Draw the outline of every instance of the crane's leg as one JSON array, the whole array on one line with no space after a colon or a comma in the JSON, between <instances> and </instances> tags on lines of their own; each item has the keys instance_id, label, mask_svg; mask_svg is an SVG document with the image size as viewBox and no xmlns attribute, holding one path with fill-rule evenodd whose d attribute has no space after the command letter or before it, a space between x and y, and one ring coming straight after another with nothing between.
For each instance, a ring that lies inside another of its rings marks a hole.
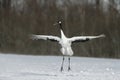
<instances>
[{"instance_id":1,"label":"crane's leg","mask_svg":"<svg viewBox=\"0 0 120 80\"><path fill-rule=\"evenodd\" d=\"M64 61L64 55L63 58L61 68L61 73L63 71L63 67Z\"/></svg>"},{"instance_id":2,"label":"crane's leg","mask_svg":"<svg viewBox=\"0 0 120 80\"><path fill-rule=\"evenodd\" d=\"M68 67L68 71L72 70L71 69L70 64L70 56L68 59L69 64Z\"/></svg>"}]
</instances>

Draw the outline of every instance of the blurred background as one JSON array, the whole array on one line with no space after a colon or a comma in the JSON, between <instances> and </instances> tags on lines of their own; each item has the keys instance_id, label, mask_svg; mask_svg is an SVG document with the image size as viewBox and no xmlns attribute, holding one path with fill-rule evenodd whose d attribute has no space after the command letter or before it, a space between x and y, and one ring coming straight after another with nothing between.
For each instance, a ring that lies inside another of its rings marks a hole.
<instances>
[{"instance_id":1,"label":"blurred background","mask_svg":"<svg viewBox=\"0 0 120 80\"><path fill-rule=\"evenodd\" d=\"M30 34L34 34L51 35L60 36L60 32L58 27L53 25L58 19L62 19L63 21L63 25L64 31L67 37L77 36L82 35L84 36L89 35L96 35L105 34L106 38L99 39L95 39L84 43L80 43L74 44L72 46L74 52L74 56L96 57L115 58L120 58L120 6L120 0L0 0L0 52L7 54L8 53L22 54L43 55L62 55L60 51L60 47L61 47L58 43L54 42L47 41L41 40L32 40L29 38Z\"/></svg>"}]
</instances>

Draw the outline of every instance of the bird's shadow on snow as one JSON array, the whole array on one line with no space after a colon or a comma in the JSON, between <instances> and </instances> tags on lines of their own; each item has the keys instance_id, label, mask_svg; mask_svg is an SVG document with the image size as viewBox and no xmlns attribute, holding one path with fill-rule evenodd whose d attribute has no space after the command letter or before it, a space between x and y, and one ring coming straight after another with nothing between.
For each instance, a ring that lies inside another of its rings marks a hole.
<instances>
[{"instance_id":1,"label":"bird's shadow on snow","mask_svg":"<svg viewBox=\"0 0 120 80\"><path fill-rule=\"evenodd\" d=\"M20 73L21 77L22 75L27 76L57 76L57 74L44 73L31 72L24 72Z\"/></svg>"},{"instance_id":2,"label":"bird's shadow on snow","mask_svg":"<svg viewBox=\"0 0 120 80\"><path fill-rule=\"evenodd\" d=\"M39 72L21 72L20 75L23 76L55 76L53 77L62 76L79 76L79 74L75 74L67 72L52 73L53 72L49 73L45 72L47 73L44 72L40 73L42 72L37 73Z\"/></svg>"}]
</instances>

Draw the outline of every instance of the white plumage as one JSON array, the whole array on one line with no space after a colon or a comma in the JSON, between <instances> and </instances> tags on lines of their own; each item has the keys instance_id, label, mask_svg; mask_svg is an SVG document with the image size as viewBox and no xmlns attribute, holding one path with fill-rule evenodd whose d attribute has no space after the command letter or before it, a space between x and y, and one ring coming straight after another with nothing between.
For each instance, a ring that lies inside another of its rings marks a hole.
<instances>
[{"instance_id":1,"label":"white plumage","mask_svg":"<svg viewBox=\"0 0 120 80\"><path fill-rule=\"evenodd\" d=\"M33 35L30 37L34 40L35 38L35 40L39 39L48 40L60 42L58 43L60 44L62 48L61 49L62 54L68 56L72 56L73 54L72 47L71 49L71 44L75 42L83 42L97 38L104 37L106 36L104 34L97 36L78 36L70 38L67 38L64 34L61 28L61 38L56 36L46 35Z\"/></svg>"},{"instance_id":2,"label":"white plumage","mask_svg":"<svg viewBox=\"0 0 120 80\"><path fill-rule=\"evenodd\" d=\"M39 39L48 40L46 39L53 40L60 41L60 38L56 36L51 36L47 35L49 36L45 35L32 35L32 37L30 38L38 40L36 39Z\"/></svg>"},{"instance_id":3,"label":"white plumage","mask_svg":"<svg viewBox=\"0 0 120 80\"><path fill-rule=\"evenodd\" d=\"M64 58L64 56L69 56L69 60L70 60L70 56L74 55L73 54L72 47L71 49L71 44L75 42L84 42L97 38L105 37L105 35L104 34L97 36L78 36L70 38L67 38L64 33L62 29L62 24L60 20L57 24L59 24L60 27L61 37L54 36L48 35L32 35L31 38L34 39L39 39L48 40L60 42L58 43L60 44L62 48L61 47L61 51L63 55L63 60L62 65L63 66ZM61 72L63 69L63 68L62 66L61 68ZM70 67L67 69L70 70Z\"/></svg>"}]
</instances>

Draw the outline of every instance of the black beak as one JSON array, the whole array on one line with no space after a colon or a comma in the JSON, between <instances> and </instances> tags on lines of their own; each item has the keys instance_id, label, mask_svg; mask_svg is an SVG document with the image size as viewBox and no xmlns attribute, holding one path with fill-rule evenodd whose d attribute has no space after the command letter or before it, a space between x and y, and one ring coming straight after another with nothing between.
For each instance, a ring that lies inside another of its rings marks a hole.
<instances>
[{"instance_id":1,"label":"black beak","mask_svg":"<svg viewBox=\"0 0 120 80\"><path fill-rule=\"evenodd\" d=\"M52 24L55 26L59 24L57 23Z\"/></svg>"},{"instance_id":2,"label":"black beak","mask_svg":"<svg viewBox=\"0 0 120 80\"><path fill-rule=\"evenodd\" d=\"M61 25L63 23L60 21L57 22L52 25L56 26L57 25Z\"/></svg>"}]
</instances>

